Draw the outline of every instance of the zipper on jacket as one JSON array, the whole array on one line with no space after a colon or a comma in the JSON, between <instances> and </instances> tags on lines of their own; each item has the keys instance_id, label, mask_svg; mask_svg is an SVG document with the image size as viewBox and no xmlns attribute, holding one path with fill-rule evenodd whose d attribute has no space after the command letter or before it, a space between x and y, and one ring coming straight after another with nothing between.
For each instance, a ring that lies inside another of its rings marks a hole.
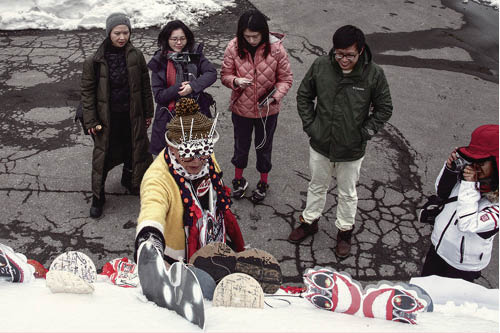
<instances>
[{"instance_id":1,"label":"zipper on jacket","mask_svg":"<svg viewBox=\"0 0 500 333\"><path fill-rule=\"evenodd\" d=\"M464 255L464 242L465 238L463 235L462 238L460 246L460 263L463 263Z\"/></svg>"},{"instance_id":2,"label":"zipper on jacket","mask_svg":"<svg viewBox=\"0 0 500 333\"><path fill-rule=\"evenodd\" d=\"M256 114L260 116L260 113L258 107L258 98L257 93L256 78L257 72L255 67L255 63L253 63L254 67L253 79L254 93L254 106Z\"/></svg>"},{"instance_id":3,"label":"zipper on jacket","mask_svg":"<svg viewBox=\"0 0 500 333\"><path fill-rule=\"evenodd\" d=\"M443 231L439 239L438 243L435 248L436 251L436 253L440 245L446 231L450 225L454 218L456 214L456 210L451 217L449 221Z\"/></svg>"}]
</instances>

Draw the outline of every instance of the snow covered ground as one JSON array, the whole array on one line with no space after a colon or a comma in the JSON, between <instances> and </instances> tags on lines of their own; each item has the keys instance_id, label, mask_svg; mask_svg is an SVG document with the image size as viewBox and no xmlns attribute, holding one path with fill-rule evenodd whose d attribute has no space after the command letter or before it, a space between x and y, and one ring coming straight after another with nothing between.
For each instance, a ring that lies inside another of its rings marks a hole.
<instances>
[{"instance_id":1,"label":"snow covered ground","mask_svg":"<svg viewBox=\"0 0 500 333\"><path fill-rule=\"evenodd\" d=\"M179 19L183 21L189 26L197 24L200 19L234 4L233 0L144 0L140 1L124 0L109 0L105 1L91 0L0 0L0 29L9 30L36 29L52 29L67 30L97 28L104 28L105 19L111 12L125 12L132 18L132 27L139 28L154 26L160 26L173 19ZM471 0L482 4L498 8L500 0ZM464 4L470 0L462 0Z\"/></svg>"},{"instance_id":2,"label":"snow covered ground","mask_svg":"<svg viewBox=\"0 0 500 333\"><path fill-rule=\"evenodd\" d=\"M114 12L125 12L131 19L132 27L141 28L152 26L161 26L173 19L180 19L189 26L196 25L200 19L221 10L225 7L234 5L233 0L143 0L139 1L123 0L109 0L105 1L91 0L0 0L0 29L10 30L33 29L50 29L69 30L85 28L104 28L106 16Z\"/></svg>"},{"instance_id":3,"label":"snow covered ground","mask_svg":"<svg viewBox=\"0 0 500 333\"><path fill-rule=\"evenodd\" d=\"M437 278L425 281L420 278L412 283L426 284L429 293L434 299L434 312L419 314L418 325L405 324L341 314L318 309L301 297L287 297L283 291L279 291L291 304L278 301L275 297L266 297L266 301L271 302L275 308L253 309L213 307L211 301L205 301L206 325L206 332L499 332L498 290L489 290L479 286L456 280L454 284L448 279ZM199 328L179 316L175 312L166 310L146 301L138 289L129 289L121 288L106 282L95 282L95 293L86 295L68 294L52 294L45 284L45 280L39 279L31 283L17 284L0 281L0 332L201 332ZM465 299L456 298L456 303L449 301L449 295L463 295ZM450 294L446 289L454 289Z\"/></svg>"},{"instance_id":4,"label":"snow covered ground","mask_svg":"<svg viewBox=\"0 0 500 333\"><path fill-rule=\"evenodd\" d=\"M500 0L471 0L473 1L482 4L490 6L497 8L499 7ZM463 0L463 3L468 3L469 0Z\"/></svg>"}]
</instances>

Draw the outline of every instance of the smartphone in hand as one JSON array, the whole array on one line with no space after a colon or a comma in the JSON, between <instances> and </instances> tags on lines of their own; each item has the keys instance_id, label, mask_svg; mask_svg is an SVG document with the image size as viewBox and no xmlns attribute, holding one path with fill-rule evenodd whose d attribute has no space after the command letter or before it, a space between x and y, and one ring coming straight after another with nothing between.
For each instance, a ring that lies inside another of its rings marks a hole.
<instances>
[{"instance_id":1,"label":"smartphone in hand","mask_svg":"<svg viewBox=\"0 0 500 333\"><path fill-rule=\"evenodd\" d=\"M272 89L268 91L262 96L259 98L258 103L258 107L261 108L265 105L268 99L271 98L276 91L276 87L272 87Z\"/></svg>"}]
</instances>

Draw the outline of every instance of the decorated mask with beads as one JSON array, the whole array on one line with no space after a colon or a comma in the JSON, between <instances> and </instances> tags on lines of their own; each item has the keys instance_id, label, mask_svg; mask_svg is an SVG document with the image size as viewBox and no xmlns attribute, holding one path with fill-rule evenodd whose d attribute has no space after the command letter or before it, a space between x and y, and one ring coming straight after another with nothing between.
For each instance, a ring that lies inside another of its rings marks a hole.
<instances>
[{"instance_id":1,"label":"decorated mask with beads","mask_svg":"<svg viewBox=\"0 0 500 333\"><path fill-rule=\"evenodd\" d=\"M175 116L167 125L167 131L165 135L166 141L169 145L177 149L181 158L187 159L195 157L208 156L213 153L215 144L219 138L219 134L215 129L218 117L218 113L213 121L201 113L200 114L199 106L194 98L182 98L177 101L175 109Z\"/></svg>"}]
</instances>

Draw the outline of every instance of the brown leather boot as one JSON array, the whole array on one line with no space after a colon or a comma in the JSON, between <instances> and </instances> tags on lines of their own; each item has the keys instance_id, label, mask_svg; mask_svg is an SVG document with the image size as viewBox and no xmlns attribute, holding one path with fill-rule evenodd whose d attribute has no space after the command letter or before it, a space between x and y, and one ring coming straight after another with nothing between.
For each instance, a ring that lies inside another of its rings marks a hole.
<instances>
[{"instance_id":1,"label":"brown leather boot","mask_svg":"<svg viewBox=\"0 0 500 333\"><path fill-rule=\"evenodd\" d=\"M318 232L318 224L319 218L315 220L310 224L305 222L301 214L299 217L299 225L297 228L293 229L288 238L289 241L293 243L299 243L309 236L314 234Z\"/></svg>"},{"instance_id":2,"label":"brown leather boot","mask_svg":"<svg viewBox=\"0 0 500 333\"><path fill-rule=\"evenodd\" d=\"M354 229L349 229L351 230L343 231L339 230L337 234L337 244L335 250L335 254L340 258L345 258L350 254L351 244L351 238L353 230Z\"/></svg>"}]
</instances>

